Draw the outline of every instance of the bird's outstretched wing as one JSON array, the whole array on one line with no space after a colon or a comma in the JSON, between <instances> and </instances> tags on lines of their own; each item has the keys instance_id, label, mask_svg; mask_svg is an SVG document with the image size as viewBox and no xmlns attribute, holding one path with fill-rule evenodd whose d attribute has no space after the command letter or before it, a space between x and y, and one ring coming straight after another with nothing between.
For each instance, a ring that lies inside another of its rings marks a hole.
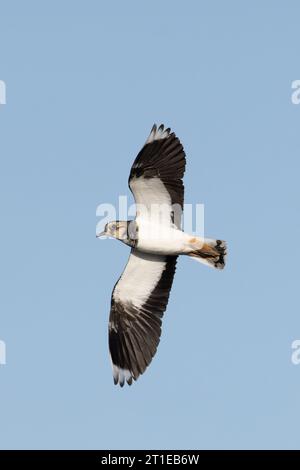
<instances>
[{"instance_id":1,"label":"bird's outstretched wing","mask_svg":"<svg viewBox=\"0 0 300 470\"><path fill-rule=\"evenodd\" d=\"M184 197L184 186L182 180L184 174L186 161L183 147L180 141L172 131L168 127L166 130L162 124L158 128L155 123L145 144L137 156L132 166L128 182L135 199L137 206L137 217L144 218L149 217L149 212L154 205L163 205L168 208L164 212L164 223L168 223L173 222L179 229L181 224L181 215L183 207Z\"/></svg>"},{"instance_id":2,"label":"bird's outstretched wing","mask_svg":"<svg viewBox=\"0 0 300 470\"><path fill-rule=\"evenodd\" d=\"M109 327L109 346L113 369L114 382L123 386L126 380L129 385L141 375L150 363L156 351L160 340L162 317L167 305L176 267L177 256L162 256L143 253L132 249L126 268L115 286L112 294Z\"/></svg>"}]
</instances>

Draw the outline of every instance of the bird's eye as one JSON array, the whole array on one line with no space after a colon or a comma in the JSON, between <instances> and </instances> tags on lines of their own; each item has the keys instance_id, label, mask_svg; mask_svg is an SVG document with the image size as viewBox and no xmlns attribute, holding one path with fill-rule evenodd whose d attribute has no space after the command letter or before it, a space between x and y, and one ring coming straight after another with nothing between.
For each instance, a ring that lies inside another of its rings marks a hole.
<instances>
[{"instance_id":1,"label":"bird's eye","mask_svg":"<svg viewBox=\"0 0 300 470\"><path fill-rule=\"evenodd\" d=\"M115 231L116 229L116 224L112 224L111 227L111 229Z\"/></svg>"}]
</instances>

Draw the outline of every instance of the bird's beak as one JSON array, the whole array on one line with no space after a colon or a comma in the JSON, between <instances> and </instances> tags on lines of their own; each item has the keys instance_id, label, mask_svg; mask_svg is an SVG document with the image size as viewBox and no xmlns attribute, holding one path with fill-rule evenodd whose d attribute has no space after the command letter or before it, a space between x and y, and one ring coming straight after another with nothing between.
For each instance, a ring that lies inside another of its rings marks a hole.
<instances>
[{"instance_id":1,"label":"bird's beak","mask_svg":"<svg viewBox=\"0 0 300 470\"><path fill-rule=\"evenodd\" d=\"M105 231L104 231L102 232L101 232L97 234L96 233L96 238L99 238L103 236L107 235Z\"/></svg>"}]
</instances>

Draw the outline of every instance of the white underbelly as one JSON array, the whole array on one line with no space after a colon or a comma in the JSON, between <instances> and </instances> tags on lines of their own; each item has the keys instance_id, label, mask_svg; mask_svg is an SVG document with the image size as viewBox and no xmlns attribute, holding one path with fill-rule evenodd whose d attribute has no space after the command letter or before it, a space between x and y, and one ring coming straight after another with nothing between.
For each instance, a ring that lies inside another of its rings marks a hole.
<instances>
[{"instance_id":1,"label":"white underbelly","mask_svg":"<svg viewBox=\"0 0 300 470\"><path fill-rule=\"evenodd\" d=\"M183 232L171 226L158 225L143 223L138 223L138 242L136 248L141 251L165 255L174 255L184 253L187 235Z\"/></svg>"}]
</instances>

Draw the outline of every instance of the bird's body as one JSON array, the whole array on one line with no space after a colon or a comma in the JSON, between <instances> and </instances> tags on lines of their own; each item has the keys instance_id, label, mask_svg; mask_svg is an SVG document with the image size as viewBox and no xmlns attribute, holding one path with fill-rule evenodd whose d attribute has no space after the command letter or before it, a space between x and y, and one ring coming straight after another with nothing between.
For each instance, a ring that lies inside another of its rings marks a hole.
<instances>
[{"instance_id":1,"label":"bird's body","mask_svg":"<svg viewBox=\"0 0 300 470\"><path fill-rule=\"evenodd\" d=\"M109 345L113 368L114 381L122 386L126 381L129 385L143 373L151 361L157 349L161 332L161 319L166 308L179 255L187 255L202 263L221 269L225 266L226 245L224 241L202 238L187 234L181 230L181 217L183 209L184 190L182 179L185 168L185 153L178 138L162 125L158 128L154 125L144 146L133 163L129 178L129 186L134 195L136 204L136 217L134 221L115 221L106 225L104 234L119 239L131 248L131 253L125 269L114 289L112 295L109 328Z\"/></svg>"},{"instance_id":2,"label":"bird's body","mask_svg":"<svg viewBox=\"0 0 300 470\"><path fill-rule=\"evenodd\" d=\"M138 230L138 235L136 248L141 251L149 253L165 255L178 255L187 253L190 237L185 233L174 226L170 226L156 223L152 223L146 220L140 222L137 218Z\"/></svg>"}]
</instances>

